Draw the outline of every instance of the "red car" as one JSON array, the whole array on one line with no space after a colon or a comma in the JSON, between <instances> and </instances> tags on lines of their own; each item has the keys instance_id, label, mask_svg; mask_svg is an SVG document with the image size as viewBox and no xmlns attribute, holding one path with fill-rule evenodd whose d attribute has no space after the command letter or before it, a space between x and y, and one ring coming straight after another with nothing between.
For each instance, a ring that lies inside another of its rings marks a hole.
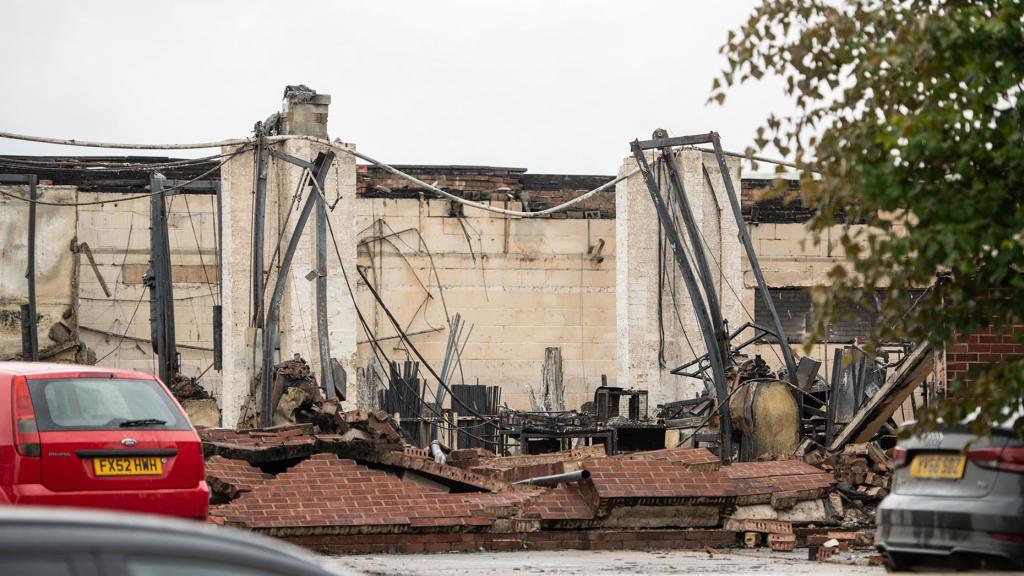
<instances>
[{"instance_id":1,"label":"red car","mask_svg":"<svg viewBox=\"0 0 1024 576\"><path fill-rule=\"evenodd\" d=\"M209 492L206 482L201 443L183 410L164 385L151 375L118 371L96 367L61 364L0 362L0 503L101 508L161 514L206 520Z\"/></svg>"}]
</instances>

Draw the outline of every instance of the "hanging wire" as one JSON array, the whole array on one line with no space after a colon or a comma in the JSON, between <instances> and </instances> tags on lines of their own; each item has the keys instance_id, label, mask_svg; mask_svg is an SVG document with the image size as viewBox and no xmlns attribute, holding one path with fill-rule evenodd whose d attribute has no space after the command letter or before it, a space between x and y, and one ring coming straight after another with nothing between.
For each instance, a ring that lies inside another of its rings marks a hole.
<instances>
[{"instance_id":1,"label":"hanging wire","mask_svg":"<svg viewBox=\"0 0 1024 576\"><path fill-rule=\"evenodd\" d=\"M376 290L362 271L357 266L357 272L361 277L371 293L381 305L383 310L397 332L426 369L437 381L439 386L443 388L451 395L453 403L457 404L469 414L487 422L500 426L499 422L488 416L483 415L460 400L447 383L443 380L426 360L405 333L401 331L401 327L390 311L384 304ZM350 297L368 337L373 341L372 333L368 329L363 316L357 304L355 294L348 277L333 230L333 226L329 217L327 221L329 230ZM315 178L311 178L314 187L320 196L322 201L326 203L326 196ZM421 404L426 404L420 397ZM434 415L441 416L436 411ZM429 405L428 410L433 409Z\"/></svg>"},{"instance_id":2,"label":"hanging wire","mask_svg":"<svg viewBox=\"0 0 1024 576\"><path fill-rule=\"evenodd\" d=\"M48 160L38 160L26 157L0 156L0 165L8 165L23 168L53 170L70 172L74 171L97 172L149 172L164 169L189 167L209 163L229 156L230 152L191 159L171 160L164 162L120 162L108 161L104 158L98 158L94 161L75 158Z\"/></svg>"},{"instance_id":3,"label":"hanging wire","mask_svg":"<svg viewBox=\"0 0 1024 576\"><path fill-rule=\"evenodd\" d=\"M65 206L69 207L78 206L105 205L104 204L124 202L144 198L148 198L160 194L166 194L186 187L191 184L204 178L217 171L234 157L247 149L240 149L215 166L195 177L182 183L157 191L150 192L127 197L122 197L114 199L83 202L52 202L28 198L8 192L0 188L0 195L25 202L39 205L60 206Z\"/></svg>"},{"instance_id":4,"label":"hanging wire","mask_svg":"<svg viewBox=\"0 0 1024 576\"><path fill-rule=\"evenodd\" d=\"M280 135L267 137L264 141L270 144L293 140L303 140L323 145L373 164L386 171L455 202L490 212L526 218L541 217L564 210L610 188L639 172L639 168L636 167L588 192L559 205L535 212L516 211L492 206L488 204L468 200L422 181L394 167L355 150L351 147L322 138L304 135ZM0 138L55 144L102 148L155 149L193 149L242 146L239 151L253 148L254 138L220 140L222 141L179 144L139 144L100 142L32 136L0 131ZM749 156L753 160L793 167L797 167L794 163L762 157ZM723 152L726 156L749 158L746 154L731 152Z\"/></svg>"},{"instance_id":5,"label":"hanging wire","mask_svg":"<svg viewBox=\"0 0 1024 576\"><path fill-rule=\"evenodd\" d=\"M140 290L140 296L126 326L124 331L114 348L102 357L97 360L96 365L100 364L108 357L119 349L126 338L136 315L146 294L146 290Z\"/></svg>"},{"instance_id":6,"label":"hanging wire","mask_svg":"<svg viewBox=\"0 0 1024 576\"><path fill-rule=\"evenodd\" d=\"M187 195L183 195L184 202L192 233L195 242L197 253L199 257L204 276L211 298L213 298L215 303L218 301L214 295L212 284L202 251L195 225L189 205Z\"/></svg>"}]
</instances>

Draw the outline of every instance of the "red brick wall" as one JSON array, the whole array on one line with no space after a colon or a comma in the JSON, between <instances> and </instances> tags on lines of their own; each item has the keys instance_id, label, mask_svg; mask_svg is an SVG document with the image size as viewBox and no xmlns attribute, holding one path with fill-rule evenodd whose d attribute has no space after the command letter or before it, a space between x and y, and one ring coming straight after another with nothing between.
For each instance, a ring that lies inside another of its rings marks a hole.
<instances>
[{"instance_id":1,"label":"red brick wall","mask_svg":"<svg viewBox=\"0 0 1024 576\"><path fill-rule=\"evenodd\" d=\"M737 532L723 530L646 530L642 531L571 531L508 533L452 533L297 536L282 539L321 553L347 554L354 553L428 553L488 550L492 551L547 550L697 549L707 546L717 547L732 546L737 543Z\"/></svg>"},{"instance_id":2,"label":"red brick wall","mask_svg":"<svg viewBox=\"0 0 1024 576\"><path fill-rule=\"evenodd\" d=\"M1015 326L1004 331L1003 335L997 335L992 328L982 329L952 345L946 347L946 374L947 382L964 379L970 370L992 363L1024 355L1024 345L1016 339L1024 335L1024 326Z\"/></svg>"}]
</instances>

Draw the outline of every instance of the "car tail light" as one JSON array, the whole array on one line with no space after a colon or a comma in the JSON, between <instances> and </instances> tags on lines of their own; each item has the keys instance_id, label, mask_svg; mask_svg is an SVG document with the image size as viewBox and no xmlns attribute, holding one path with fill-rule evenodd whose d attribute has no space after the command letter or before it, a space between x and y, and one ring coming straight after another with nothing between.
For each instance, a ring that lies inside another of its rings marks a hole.
<instances>
[{"instance_id":1,"label":"car tail light","mask_svg":"<svg viewBox=\"0 0 1024 576\"><path fill-rule=\"evenodd\" d=\"M991 538L995 540L1007 542L1024 543L1024 535L1017 534L1001 533L990 533Z\"/></svg>"},{"instance_id":2,"label":"car tail light","mask_svg":"<svg viewBox=\"0 0 1024 576\"><path fill-rule=\"evenodd\" d=\"M36 457L40 456L41 452L40 440L35 417L35 413L28 387L27 381L23 377L15 378L13 389L13 410L15 441L17 452L22 455Z\"/></svg>"},{"instance_id":3,"label":"car tail light","mask_svg":"<svg viewBox=\"0 0 1024 576\"><path fill-rule=\"evenodd\" d=\"M976 448L967 451L967 458L976 465L981 467L1019 473L1024 473L1024 447L1012 447L1000 448L991 447L987 448Z\"/></svg>"},{"instance_id":4,"label":"car tail light","mask_svg":"<svg viewBox=\"0 0 1024 576\"><path fill-rule=\"evenodd\" d=\"M893 448L893 454L894 468L901 468L907 465L907 461L908 451L904 448L898 446Z\"/></svg>"}]
</instances>

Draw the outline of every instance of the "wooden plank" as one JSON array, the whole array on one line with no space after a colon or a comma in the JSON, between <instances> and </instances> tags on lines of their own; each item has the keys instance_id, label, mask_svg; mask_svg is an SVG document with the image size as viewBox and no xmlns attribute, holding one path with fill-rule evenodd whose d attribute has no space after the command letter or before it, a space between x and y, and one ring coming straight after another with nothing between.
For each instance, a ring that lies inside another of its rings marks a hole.
<instances>
[{"instance_id":1,"label":"wooden plank","mask_svg":"<svg viewBox=\"0 0 1024 576\"><path fill-rule=\"evenodd\" d=\"M542 366L542 381L541 385L544 409L548 411L565 411L565 397L563 383L563 376L561 351L559 347L546 347L545 356Z\"/></svg>"},{"instance_id":2,"label":"wooden plank","mask_svg":"<svg viewBox=\"0 0 1024 576\"><path fill-rule=\"evenodd\" d=\"M851 420L836 437L829 448L829 452L838 452L849 442L861 443L870 441L881 427L912 392L932 371L933 348L927 342L920 345L909 354L895 372L890 375L876 393L856 412Z\"/></svg>"}]
</instances>

